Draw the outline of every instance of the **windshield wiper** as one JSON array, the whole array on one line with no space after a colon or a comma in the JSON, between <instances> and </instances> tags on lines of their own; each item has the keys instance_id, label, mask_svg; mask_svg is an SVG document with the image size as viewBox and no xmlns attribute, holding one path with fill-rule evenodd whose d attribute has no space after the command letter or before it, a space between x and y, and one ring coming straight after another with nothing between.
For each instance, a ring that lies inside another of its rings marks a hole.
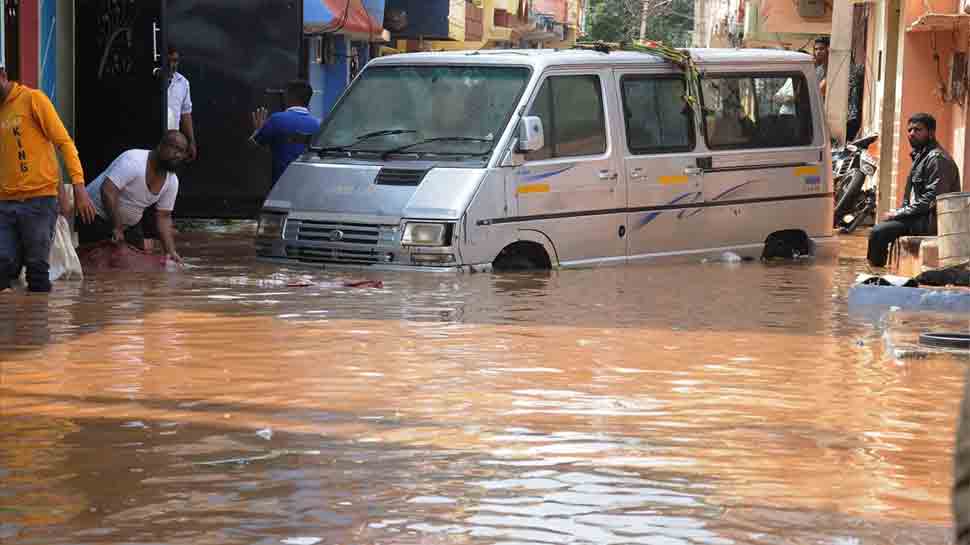
<instances>
[{"instance_id":1,"label":"windshield wiper","mask_svg":"<svg viewBox=\"0 0 970 545\"><path fill-rule=\"evenodd\" d=\"M418 131L411 129L385 129L366 133L357 137L352 143L346 145L315 148L315 152L322 153L334 151L347 152L352 151L351 148L368 139L380 136L403 134L411 133L415 133Z\"/></svg>"},{"instance_id":2,"label":"windshield wiper","mask_svg":"<svg viewBox=\"0 0 970 545\"><path fill-rule=\"evenodd\" d=\"M401 152L416 146L429 143L441 141L477 142L493 142L494 138L467 137L461 136L452 136L448 137L439 137L429 138L421 140L384 151L381 155L381 160L386 159L389 155ZM480 155L484 153L463 153L459 155Z\"/></svg>"}]
</instances>

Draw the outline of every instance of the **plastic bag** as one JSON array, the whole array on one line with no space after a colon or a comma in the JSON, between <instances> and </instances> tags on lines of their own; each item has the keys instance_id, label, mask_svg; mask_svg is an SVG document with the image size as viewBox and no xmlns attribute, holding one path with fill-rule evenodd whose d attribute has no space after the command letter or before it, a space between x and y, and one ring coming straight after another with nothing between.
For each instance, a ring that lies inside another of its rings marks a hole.
<instances>
[{"instance_id":1,"label":"plastic bag","mask_svg":"<svg viewBox=\"0 0 970 545\"><path fill-rule=\"evenodd\" d=\"M52 282L63 277L67 279L79 279L83 277L81 263L74 247L70 227L66 219L59 215L55 226L54 235L49 257L49 277Z\"/></svg>"}]
</instances>

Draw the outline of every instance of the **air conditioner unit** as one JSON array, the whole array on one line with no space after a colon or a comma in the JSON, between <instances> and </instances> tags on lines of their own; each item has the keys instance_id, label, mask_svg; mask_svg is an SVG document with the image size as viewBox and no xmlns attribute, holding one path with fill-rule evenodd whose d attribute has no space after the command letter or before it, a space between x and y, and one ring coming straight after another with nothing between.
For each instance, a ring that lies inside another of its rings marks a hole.
<instances>
[{"instance_id":1,"label":"air conditioner unit","mask_svg":"<svg viewBox=\"0 0 970 545\"><path fill-rule=\"evenodd\" d=\"M798 0L798 15L804 18L817 18L824 17L825 13L825 0Z\"/></svg>"}]
</instances>

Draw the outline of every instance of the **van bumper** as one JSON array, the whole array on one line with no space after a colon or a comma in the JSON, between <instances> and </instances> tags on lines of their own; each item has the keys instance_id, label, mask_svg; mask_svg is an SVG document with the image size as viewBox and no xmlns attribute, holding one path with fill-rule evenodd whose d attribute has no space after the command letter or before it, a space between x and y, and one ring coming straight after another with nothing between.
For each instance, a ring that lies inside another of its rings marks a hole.
<instances>
[{"instance_id":1,"label":"van bumper","mask_svg":"<svg viewBox=\"0 0 970 545\"><path fill-rule=\"evenodd\" d=\"M466 265L444 266L423 266L382 263L361 265L338 263L310 263L294 259L263 256L257 256L257 261L316 270L376 271L385 272L402 272L459 273L474 272L479 269Z\"/></svg>"}]
</instances>

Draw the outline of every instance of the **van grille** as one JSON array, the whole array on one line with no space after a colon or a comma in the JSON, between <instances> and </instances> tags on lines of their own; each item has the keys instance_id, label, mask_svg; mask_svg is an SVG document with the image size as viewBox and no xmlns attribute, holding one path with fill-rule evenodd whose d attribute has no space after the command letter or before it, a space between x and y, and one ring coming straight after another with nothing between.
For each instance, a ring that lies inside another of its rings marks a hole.
<instances>
[{"instance_id":1,"label":"van grille","mask_svg":"<svg viewBox=\"0 0 970 545\"><path fill-rule=\"evenodd\" d=\"M379 225L321 222L301 220L297 228L297 240L303 242L320 242L350 244L377 245L379 237Z\"/></svg>"},{"instance_id":2,"label":"van grille","mask_svg":"<svg viewBox=\"0 0 970 545\"><path fill-rule=\"evenodd\" d=\"M381 261L382 254L377 253L375 250L361 250L346 248L325 248L287 247L287 258L296 259L305 263L342 263L368 265Z\"/></svg>"},{"instance_id":3,"label":"van grille","mask_svg":"<svg viewBox=\"0 0 970 545\"><path fill-rule=\"evenodd\" d=\"M374 224L348 223L302 220L288 220L284 237L287 242L286 253L288 258L298 260L305 263L337 263L363 265L369 265L381 262L386 262L387 254L379 245L381 226Z\"/></svg>"},{"instance_id":4,"label":"van grille","mask_svg":"<svg viewBox=\"0 0 970 545\"><path fill-rule=\"evenodd\" d=\"M420 185L428 170L393 169L387 168L382 168L379 172L375 180L375 184L380 185L413 186Z\"/></svg>"}]
</instances>

